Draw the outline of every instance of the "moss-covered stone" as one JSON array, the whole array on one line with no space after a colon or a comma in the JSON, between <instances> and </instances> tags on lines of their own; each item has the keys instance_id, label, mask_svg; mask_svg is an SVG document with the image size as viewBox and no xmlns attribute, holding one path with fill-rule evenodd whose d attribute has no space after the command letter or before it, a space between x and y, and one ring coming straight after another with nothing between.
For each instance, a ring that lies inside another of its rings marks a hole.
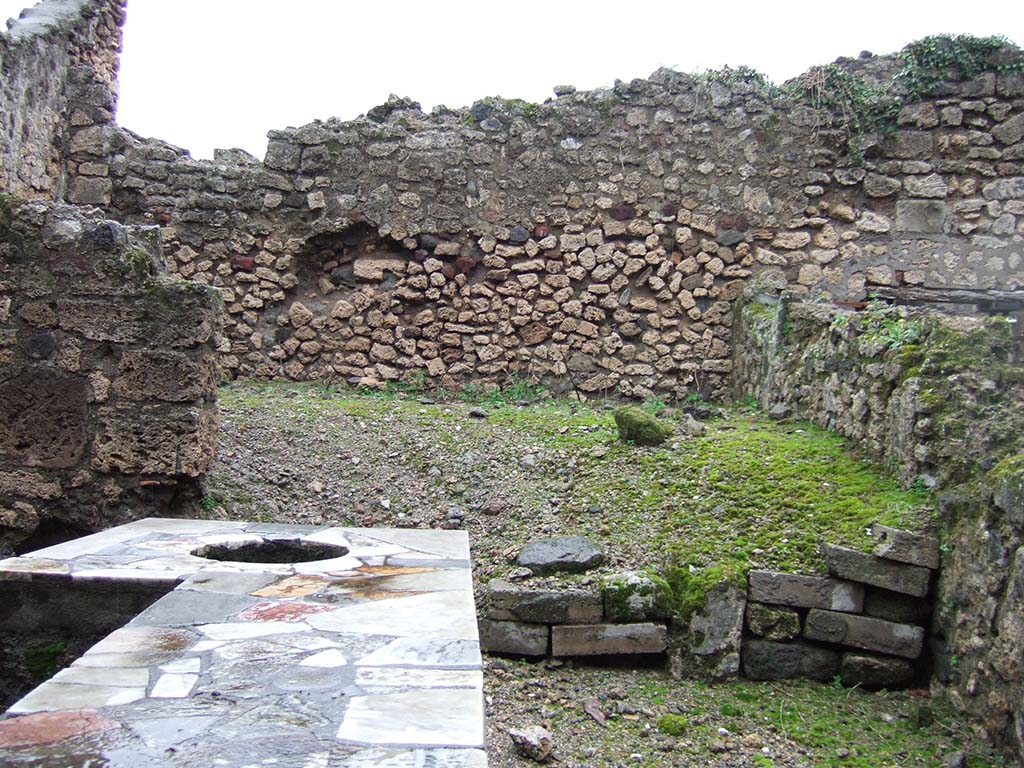
<instances>
[{"instance_id":1,"label":"moss-covered stone","mask_svg":"<svg viewBox=\"0 0 1024 768\"><path fill-rule=\"evenodd\" d=\"M638 574L633 572L626 572L607 577L602 585L602 599L605 618L610 621L626 623L668 618L671 614L671 602L667 582L657 577Z\"/></svg>"},{"instance_id":2,"label":"moss-covered stone","mask_svg":"<svg viewBox=\"0 0 1024 768\"><path fill-rule=\"evenodd\" d=\"M646 445L650 446L662 444L672 433L672 428L645 411L635 406L625 406L616 410L614 414L615 421L619 431L620 439L639 445Z\"/></svg>"},{"instance_id":3,"label":"moss-covered stone","mask_svg":"<svg viewBox=\"0 0 1024 768\"><path fill-rule=\"evenodd\" d=\"M794 639L799 635L801 629L799 615L792 609L766 605L758 603L748 603L746 611L747 626L754 635L776 641L782 641Z\"/></svg>"},{"instance_id":4,"label":"moss-covered stone","mask_svg":"<svg viewBox=\"0 0 1024 768\"><path fill-rule=\"evenodd\" d=\"M1003 460L989 473L993 484L993 497L995 504L1007 514L1011 522L1019 525L1024 523L1024 454L1017 454Z\"/></svg>"},{"instance_id":5,"label":"moss-covered stone","mask_svg":"<svg viewBox=\"0 0 1024 768\"><path fill-rule=\"evenodd\" d=\"M689 727L689 721L685 716L672 714L666 714L657 720L657 727L659 731L667 735L675 737L683 735Z\"/></svg>"}]
</instances>

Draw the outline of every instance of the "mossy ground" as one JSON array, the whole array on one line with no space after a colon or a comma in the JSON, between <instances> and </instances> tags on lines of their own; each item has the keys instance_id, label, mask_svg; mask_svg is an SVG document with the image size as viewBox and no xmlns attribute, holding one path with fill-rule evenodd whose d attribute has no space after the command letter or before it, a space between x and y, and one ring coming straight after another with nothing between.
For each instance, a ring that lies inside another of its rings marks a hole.
<instances>
[{"instance_id":1,"label":"mossy ground","mask_svg":"<svg viewBox=\"0 0 1024 768\"><path fill-rule=\"evenodd\" d=\"M421 402L404 396L332 391L311 385L249 384L223 388L220 401L229 424L242 421L254 409L276 413L281 433L326 444L334 441L354 419L369 436L386 427L393 476L403 468L427 481L447 503L472 507L494 493L513 500L506 518L479 520L483 530L470 529L471 537L482 536L475 556L493 572L509 564L501 553L541 533L533 523L545 517L551 530L588 536L606 550L614 566L651 571L666 576L683 604L715 580L741 577L751 567L817 574L822 571L821 544L828 542L867 550L871 545L868 529L873 522L921 531L932 524L928 495L903 488L874 465L853 455L842 438L807 423L778 423L750 409L726 408L708 423L705 436L670 441L649 449L620 442L609 404L550 400L524 405L490 396L486 420L467 417L468 405L457 402ZM259 498L260 494L236 488L237 478L214 472L211 487L227 496L240 493ZM405 497L391 507L415 514L422 500ZM487 534L501 528L501 550L488 550ZM524 452L536 458L523 467ZM423 478L434 467L435 477Z\"/></svg>"},{"instance_id":2,"label":"mossy ground","mask_svg":"<svg viewBox=\"0 0 1024 768\"><path fill-rule=\"evenodd\" d=\"M868 548L867 526L875 520L916 530L932 525L929 497L901 489L877 467L851 453L842 439L807 424L774 422L747 407L731 406L709 422L704 437L672 440L653 449L619 442L611 404L547 400L520 404L538 393L468 393L445 402L435 393L360 393L313 384L244 384L222 388L221 456L208 481L213 515L274 521L348 525L438 526L451 506L463 509L471 543L478 600L489 577L507 576L523 543L544 535L586 534L607 552L610 562L597 575L628 569L668 574L679 611L720 578L739 578L751 566L820 573L819 544L825 541ZM489 659L486 674L490 751L496 766L529 764L511 755L504 729L542 723L552 728L563 764L596 766L933 766L967 739L964 726L925 695L864 692L800 682L713 685L671 680L663 671L558 667ZM685 718L686 729L674 737L656 728L664 714ZM603 728L581 709L587 698L597 698L609 721ZM505 513L483 515L481 502L496 495L509 501ZM487 419L471 417L471 408L486 411ZM567 579L597 581L592 572ZM970 766L999 765L977 758Z\"/></svg>"}]
</instances>

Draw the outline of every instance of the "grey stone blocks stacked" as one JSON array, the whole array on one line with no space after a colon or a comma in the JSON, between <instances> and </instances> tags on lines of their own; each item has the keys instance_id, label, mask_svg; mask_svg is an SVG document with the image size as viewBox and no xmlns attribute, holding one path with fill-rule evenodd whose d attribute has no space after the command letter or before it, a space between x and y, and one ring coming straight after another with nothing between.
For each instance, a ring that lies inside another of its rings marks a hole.
<instances>
[{"instance_id":1,"label":"grey stone blocks stacked","mask_svg":"<svg viewBox=\"0 0 1024 768\"><path fill-rule=\"evenodd\" d=\"M824 548L829 577L808 576L753 570L749 575L745 640L743 644L743 667L746 675L757 680L802 677L826 681L838 676L845 685L872 688L902 688L914 683L926 635L924 623L930 613L928 598L933 570L938 567L938 542L933 538L876 524L872 531L878 543L871 554L829 544Z\"/></svg>"},{"instance_id":2,"label":"grey stone blocks stacked","mask_svg":"<svg viewBox=\"0 0 1024 768\"><path fill-rule=\"evenodd\" d=\"M480 620L481 643L485 651L526 656L588 656L654 654L664 653L667 646L667 628L665 624L651 621L626 621L621 605L607 609L601 592L594 589L566 588L536 588L518 585L499 579L493 579L488 586L489 606L487 618Z\"/></svg>"}]
</instances>

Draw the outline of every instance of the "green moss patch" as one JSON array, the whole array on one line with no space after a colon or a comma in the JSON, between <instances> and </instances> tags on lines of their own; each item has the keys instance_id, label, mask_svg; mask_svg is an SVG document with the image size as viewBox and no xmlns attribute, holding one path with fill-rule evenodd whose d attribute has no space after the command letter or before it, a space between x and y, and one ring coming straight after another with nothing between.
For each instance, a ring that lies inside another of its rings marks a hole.
<instances>
[{"instance_id":1,"label":"green moss patch","mask_svg":"<svg viewBox=\"0 0 1024 768\"><path fill-rule=\"evenodd\" d=\"M624 441L645 446L659 445L669 438L673 429L639 407L625 406L614 411L614 417L620 437Z\"/></svg>"},{"instance_id":2,"label":"green moss patch","mask_svg":"<svg viewBox=\"0 0 1024 768\"><path fill-rule=\"evenodd\" d=\"M876 466L853 455L842 438L809 424L783 424L742 408L726 409L726 417L709 421L705 435L646 448L620 442L610 406L546 400L529 406L494 400L483 419L469 417L469 406L459 402L423 403L393 395L364 396L350 391L330 391L322 385L238 384L221 390L221 405L228 423L242 423L247 412L272 413L276 434L307 446L316 435L325 455L316 459L326 475L353 476L352 464L332 464L354 424L361 436L379 438L390 454L387 471L398 487L407 476L431 493L397 491L393 509L435 518L449 503L467 507L478 577L505 576L515 553L543 527L548 535L583 535L594 541L611 559L602 576L627 569L660 576L673 612L687 616L699 607L708 589L724 580L740 583L752 567L818 574L824 570L819 548L826 542L862 549L872 546L868 528L873 522L920 531L933 521L927 494L904 490ZM499 518L474 515L473 506L494 495L510 500L508 513ZM243 492L233 476L213 472L210 486L228 498ZM371 509L385 490L347 488L345 497ZM354 524L362 518L343 506L336 513ZM245 496L264 497L258 490Z\"/></svg>"}]
</instances>

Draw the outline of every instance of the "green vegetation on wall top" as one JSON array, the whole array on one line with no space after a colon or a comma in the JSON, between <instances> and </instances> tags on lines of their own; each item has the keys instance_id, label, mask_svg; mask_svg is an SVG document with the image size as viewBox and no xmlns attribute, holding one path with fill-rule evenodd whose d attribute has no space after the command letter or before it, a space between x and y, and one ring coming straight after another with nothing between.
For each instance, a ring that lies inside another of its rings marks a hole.
<instances>
[{"instance_id":1,"label":"green vegetation on wall top","mask_svg":"<svg viewBox=\"0 0 1024 768\"><path fill-rule=\"evenodd\" d=\"M968 80L986 72L1024 72L1024 51L1001 36L979 38L969 35L938 35L923 38L907 45L898 55L902 65L889 82L874 83L836 64L815 67L788 85L786 90L815 108L828 111L834 116L832 124L844 133L846 148L855 163L863 163L865 149L875 140L883 139L895 130L900 109L906 103L917 101L930 94L942 83L953 77Z\"/></svg>"}]
</instances>

